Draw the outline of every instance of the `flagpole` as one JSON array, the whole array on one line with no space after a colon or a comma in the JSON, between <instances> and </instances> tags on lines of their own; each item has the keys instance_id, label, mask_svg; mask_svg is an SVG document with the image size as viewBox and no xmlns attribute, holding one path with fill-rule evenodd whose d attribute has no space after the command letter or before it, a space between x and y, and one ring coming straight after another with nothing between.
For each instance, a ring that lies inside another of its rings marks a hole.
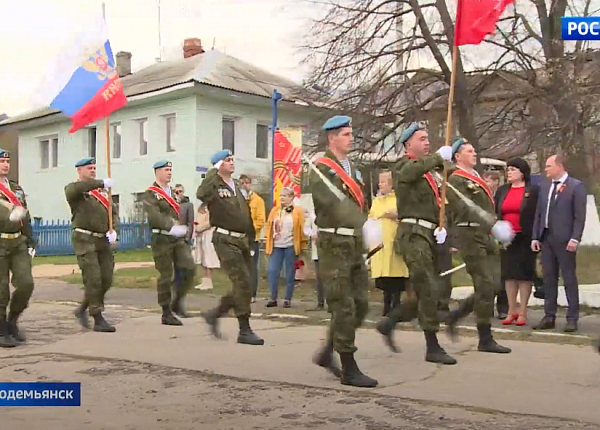
<instances>
[{"instance_id":1,"label":"flagpole","mask_svg":"<svg viewBox=\"0 0 600 430\"><path fill-rule=\"evenodd\" d=\"M107 177L111 179L111 164L110 141L110 129L109 114L105 118L105 148L107 171ZM113 232L113 222L112 199L112 190L110 187L108 190L108 218L109 232ZM102 4L102 17L104 22L106 23L106 9L104 1Z\"/></svg>"},{"instance_id":2,"label":"flagpole","mask_svg":"<svg viewBox=\"0 0 600 430\"><path fill-rule=\"evenodd\" d=\"M456 75L459 53L458 45L454 44L452 51L452 61L451 80L448 98L448 106L445 141L445 146L450 146L450 140L452 128L452 116L454 95L455 89ZM443 229L444 225L446 200L447 183L448 177L447 164L445 161L443 172L443 179L441 193L441 197L439 219L439 227Z\"/></svg>"}]
</instances>

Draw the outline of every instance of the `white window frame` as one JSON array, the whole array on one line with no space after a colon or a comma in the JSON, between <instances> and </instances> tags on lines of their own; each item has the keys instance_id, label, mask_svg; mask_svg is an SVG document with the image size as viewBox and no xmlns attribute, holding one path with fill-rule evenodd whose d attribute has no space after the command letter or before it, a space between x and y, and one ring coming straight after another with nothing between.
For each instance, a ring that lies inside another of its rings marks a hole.
<instances>
[{"instance_id":1,"label":"white window frame","mask_svg":"<svg viewBox=\"0 0 600 430\"><path fill-rule=\"evenodd\" d=\"M87 128L87 151L88 157L96 158L97 157L98 145L98 128L94 126L95 127L91 127ZM93 146L93 151L92 148L92 130L93 132L94 139Z\"/></svg>"},{"instance_id":2,"label":"white window frame","mask_svg":"<svg viewBox=\"0 0 600 430\"><path fill-rule=\"evenodd\" d=\"M177 122L177 118L175 114L171 114L169 115L165 115L164 118L165 122L166 150L168 153L176 151L176 144L175 146L176 138Z\"/></svg>"},{"instance_id":3,"label":"white window frame","mask_svg":"<svg viewBox=\"0 0 600 430\"><path fill-rule=\"evenodd\" d=\"M222 146L221 144L222 149L228 149L232 152L231 153L235 155L236 132L236 123L237 121L235 117L227 116L223 116L221 121L222 125ZM223 137L224 131L224 123L226 122L231 122L233 125L233 130L232 135L233 139L232 146L231 148L227 148L225 145L224 136Z\"/></svg>"},{"instance_id":4,"label":"white window frame","mask_svg":"<svg viewBox=\"0 0 600 430\"><path fill-rule=\"evenodd\" d=\"M111 144L112 148L111 149L111 159L118 160L122 159L122 139L123 135L122 130L122 124L119 122L110 124ZM116 152L117 143L115 139L117 132L117 128L120 128L118 147L119 149L117 157Z\"/></svg>"},{"instance_id":5,"label":"white window frame","mask_svg":"<svg viewBox=\"0 0 600 430\"><path fill-rule=\"evenodd\" d=\"M138 132L138 156L143 157L148 155L148 147L149 145L148 136L145 136L146 140L144 142L144 123L148 132L149 126L148 118L142 118L137 120ZM145 149L145 152L142 151Z\"/></svg>"},{"instance_id":6,"label":"white window frame","mask_svg":"<svg viewBox=\"0 0 600 430\"><path fill-rule=\"evenodd\" d=\"M270 126L264 123L257 122L256 127L255 150L255 157L260 160L267 160L269 159L269 155L270 133ZM266 147L265 148L266 151L263 158L261 155L259 158L258 149L259 141L259 137L258 133L259 127L265 127L267 131Z\"/></svg>"},{"instance_id":7,"label":"white window frame","mask_svg":"<svg viewBox=\"0 0 600 430\"><path fill-rule=\"evenodd\" d=\"M39 141L40 155L40 170L49 170L58 167L58 135L50 135L48 136L41 137L37 140ZM47 157L47 166L44 166L43 153L42 155L44 142L46 143L48 148Z\"/></svg>"}]
</instances>

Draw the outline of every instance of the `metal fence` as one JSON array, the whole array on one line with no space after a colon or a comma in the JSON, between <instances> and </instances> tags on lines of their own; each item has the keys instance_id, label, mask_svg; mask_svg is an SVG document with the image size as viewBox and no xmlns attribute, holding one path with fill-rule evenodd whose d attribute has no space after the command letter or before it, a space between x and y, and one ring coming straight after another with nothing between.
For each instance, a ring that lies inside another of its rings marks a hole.
<instances>
[{"instance_id":1,"label":"metal fence","mask_svg":"<svg viewBox=\"0 0 600 430\"><path fill-rule=\"evenodd\" d=\"M44 222L36 221L32 222L34 238L36 242L36 256L50 256L75 255L71 243L71 223L63 220L53 220ZM147 224L136 221L121 220L120 225L120 232L116 250L118 251L140 249L147 247L150 243L151 237L151 231Z\"/></svg>"}]
</instances>

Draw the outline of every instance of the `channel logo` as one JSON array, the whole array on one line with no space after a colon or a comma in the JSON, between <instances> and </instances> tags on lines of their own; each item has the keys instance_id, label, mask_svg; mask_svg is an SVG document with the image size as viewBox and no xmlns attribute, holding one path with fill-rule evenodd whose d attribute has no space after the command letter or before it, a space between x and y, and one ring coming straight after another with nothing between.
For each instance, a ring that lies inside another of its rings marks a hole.
<instances>
[{"instance_id":1,"label":"channel logo","mask_svg":"<svg viewBox=\"0 0 600 430\"><path fill-rule=\"evenodd\" d=\"M562 38L563 40L574 41L583 40L596 41L600 40L600 17L594 17L561 17L561 26Z\"/></svg>"}]
</instances>

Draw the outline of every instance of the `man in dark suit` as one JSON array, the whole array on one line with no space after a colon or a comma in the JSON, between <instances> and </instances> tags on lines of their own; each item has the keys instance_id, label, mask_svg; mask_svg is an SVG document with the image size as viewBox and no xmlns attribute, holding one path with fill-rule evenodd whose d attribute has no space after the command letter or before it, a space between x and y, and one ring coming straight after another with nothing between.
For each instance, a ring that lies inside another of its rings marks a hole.
<instances>
[{"instance_id":1,"label":"man in dark suit","mask_svg":"<svg viewBox=\"0 0 600 430\"><path fill-rule=\"evenodd\" d=\"M534 252L541 251L542 267L545 289L544 309L545 315L535 329L545 330L554 328L557 308L559 269L564 280L566 297L568 302L567 321L564 332L574 332L578 330L579 306L579 298L578 283L576 272L576 252L583 233L585 223L587 195L584 184L580 181L569 176L564 166L564 160L559 154L548 158L545 168L547 178L551 181L545 181L541 186L536 212L531 245Z\"/></svg>"}]
</instances>

